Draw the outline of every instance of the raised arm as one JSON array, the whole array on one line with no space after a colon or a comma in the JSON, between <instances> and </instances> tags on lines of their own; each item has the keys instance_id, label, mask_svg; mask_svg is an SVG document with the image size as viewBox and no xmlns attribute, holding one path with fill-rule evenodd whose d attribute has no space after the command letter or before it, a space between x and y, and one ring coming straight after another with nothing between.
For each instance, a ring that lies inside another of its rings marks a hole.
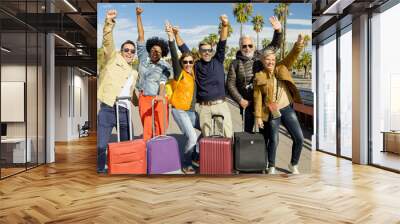
<instances>
[{"instance_id":1,"label":"raised arm","mask_svg":"<svg viewBox=\"0 0 400 224\"><path fill-rule=\"evenodd\" d=\"M278 19L274 16L273 16L269 18L270 23L274 30L274 33L273 38L271 43L266 46L266 48L274 48L275 51L279 49L281 44L282 39L281 24Z\"/></svg>"},{"instance_id":2,"label":"raised arm","mask_svg":"<svg viewBox=\"0 0 400 224\"><path fill-rule=\"evenodd\" d=\"M184 42L179 33L179 28L177 27L172 27L178 47L181 52L181 53L185 53L190 52L190 50Z\"/></svg>"},{"instance_id":3,"label":"raised arm","mask_svg":"<svg viewBox=\"0 0 400 224\"><path fill-rule=\"evenodd\" d=\"M222 27L220 35L220 40L223 41L227 40L228 35L229 21L227 15L224 14L220 16L220 20L222 24Z\"/></svg>"},{"instance_id":4,"label":"raised arm","mask_svg":"<svg viewBox=\"0 0 400 224\"><path fill-rule=\"evenodd\" d=\"M224 62L225 56L226 40L227 40L229 24L228 18L225 14L220 16L220 20L222 25L222 27L220 35L220 39L217 45L217 47L215 57L222 63Z\"/></svg>"},{"instance_id":5,"label":"raised arm","mask_svg":"<svg viewBox=\"0 0 400 224\"><path fill-rule=\"evenodd\" d=\"M108 10L106 14L105 25L104 23L103 34L103 50L105 58L106 61L111 58L112 54L116 52L115 51L113 36L113 29L115 25L115 19L117 15L117 11L115 10Z\"/></svg>"},{"instance_id":6,"label":"raised arm","mask_svg":"<svg viewBox=\"0 0 400 224\"><path fill-rule=\"evenodd\" d=\"M146 49L144 38L144 32L141 15L143 13L143 9L139 7L136 7L137 23L138 34L137 49L137 53L139 61L139 63L141 63L145 62L148 56L148 53Z\"/></svg>"},{"instance_id":7,"label":"raised arm","mask_svg":"<svg viewBox=\"0 0 400 224\"><path fill-rule=\"evenodd\" d=\"M299 34L298 39L290 52L283 60L278 63L279 65L283 65L287 67L289 69L291 68L297 59L301 52L304 46L304 36L301 34Z\"/></svg>"},{"instance_id":8,"label":"raised arm","mask_svg":"<svg viewBox=\"0 0 400 224\"><path fill-rule=\"evenodd\" d=\"M174 75L174 79L176 80L178 79L182 69L180 64L178 56L177 51L175 44L175 37L172 27L169 23L166 23L165 28L168 37L169 43L169 47L171 55L173 71Z\"/></svg>"},{"instance_id":9,"label":"raised arm","mask_svg":"<svg viewBox=\"0 0 400 224\"><path fill-rule=\"evenodd\" d=\"M144 42L144 31L142 21L141 15L143 11L143 9L139 7L136 7L137 24L138 34L138 42Z\"/></svg>"}]
</instances>

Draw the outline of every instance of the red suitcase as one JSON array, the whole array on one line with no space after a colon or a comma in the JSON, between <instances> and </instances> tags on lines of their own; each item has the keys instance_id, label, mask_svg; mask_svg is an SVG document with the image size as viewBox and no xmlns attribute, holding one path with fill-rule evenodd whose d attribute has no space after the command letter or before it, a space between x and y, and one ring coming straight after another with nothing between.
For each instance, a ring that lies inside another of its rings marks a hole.
<instances>
[{"instance_id":1,"label":"red suitcase","mask_svg":"<svg viewBox=\"0 0 400 224\"><path fill-rule=\"evenodd\" d=\"M116 101L117 126L118 142L108 144L108 170L109 174L146 174L147 172L146 142L142 139L132 140L132 129L131 110L129 109L129 114L128 118L129 128L130 141L120 142L119 121L119 112L118 108L119 104L119 100L130 99L130 97L118 97Z\"/></svg>"},{"instance_id":2,"label":"red suitcase","mask_svg":"<svg viewBox=\"0 0 400 224\"><path fill-rule=\"evenodd\" d=\"M218 136L212 135L214 136L206 137L202 138L199 142L200 166L200 174L216 175L219 174L232 174L233 161L232 150L232 138L226 138L222 136ZM222 116L217 116L213 115L213 124L214 133L215 135L215 118Z\"/></svg>"}]
</instances>

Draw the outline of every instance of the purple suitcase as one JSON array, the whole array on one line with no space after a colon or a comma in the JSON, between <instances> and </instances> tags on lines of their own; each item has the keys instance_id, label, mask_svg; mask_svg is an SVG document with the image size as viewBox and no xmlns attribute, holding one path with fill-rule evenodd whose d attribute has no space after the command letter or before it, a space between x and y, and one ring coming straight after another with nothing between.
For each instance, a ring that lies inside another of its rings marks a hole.
<instances>
[{"instance_id":1,"label":"purple suitcase","mask_svg":"<svg viewBox=\"0 0 400 224\"><path fill-rule=\"evenodd\" d=\"M178 144L175 138L170 136L162 135L158 136L154 136L155 134L154 109L155 99L153 99L152 104L152 122L153 138L147 142L148 174L182 174L180 156ZM163 110L164 124L164 128L166 122L165 109ZM164 105L167 102L163 101Z\"/></svg>"}]
</instances>

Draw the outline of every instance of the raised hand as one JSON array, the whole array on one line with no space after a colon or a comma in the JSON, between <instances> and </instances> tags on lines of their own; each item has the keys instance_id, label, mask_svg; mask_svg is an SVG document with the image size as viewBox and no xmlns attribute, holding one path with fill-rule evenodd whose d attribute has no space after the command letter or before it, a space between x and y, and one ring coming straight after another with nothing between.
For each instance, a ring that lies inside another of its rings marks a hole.
<instances>
[{"instance_id":1,"label":"raised hand","mask_svg":"<svg viewBox=\"0 0 400 224\"><path fill-rule=\"evenodd\" d=\"M274 30L279 31L280 33L282 26L281 28L281 24L280 21L276 18L278 17L272 16L268 18L270 19L269 20Z\"/></svg>"},{"instance_id":2,"label":"raised hand","mask_svg":"<svg viewBox=\"0 0 400 224\"><path fill-rule=\"evenodd\" d=\"M173 32L176 36L179 32L179 27L177 26L173 26L172 29Z\"/></svg>"},{"instance_id":3,"label":"raised hand","mask_svg":"<svg viewBox=\"0 0 400 224\"><path fill-rule=\"evenodd\" d=\"M299 34L298 36L297 43L300 44L304 44L304 35L303 34Z\"/></svg>"},{"instance_id":4,"label":"raised hand","mask_svg":"<svg viewBox=\"0 0 400 224\"><path fill-rule=\"evenodd\" d=\"M142 8L138 7L136 7L136 15L138 15L138 16L142 14L144 10Z\"/></svg>"},{"instance_id":5,"label":"raised hand","mask_svg":"<svg viewBox=\"0 0 400 224\"><path fill-rule=\"evenodd\" d=\"M227 15L224 14L220 16L220 20L223 26L227 26L229 23L229 21Z\"/></svg>"},{"instance_id":6,"label":"raised hand","mask_svg":"<svg viewBox=\"0 0 400 224\"><path fill-rule=\"evenodd\" d=\"M106 18L109 19L115 19L117 16L117 11L114 9L110 9L112 10L108 10L106 14Z\"/></svg>"},{"instance_id":7,"label":"raised hand","mask_svg":"<svg viewBox=\"0 0 400 224\"><path fill-rule=\"evenodd\" d=\"M174 36L174 33L172 29L172 25L167 21L165 23L165 30L168 36L169 40L173 40Z\"/></svg>"}]
</instances>

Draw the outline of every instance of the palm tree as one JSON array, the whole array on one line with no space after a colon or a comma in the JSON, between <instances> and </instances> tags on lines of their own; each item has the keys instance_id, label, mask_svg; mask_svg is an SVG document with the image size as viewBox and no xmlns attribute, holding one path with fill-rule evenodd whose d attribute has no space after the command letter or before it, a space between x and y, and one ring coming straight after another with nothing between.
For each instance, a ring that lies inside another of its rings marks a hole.
<instances>
[{"instance_id":1,"label":"palm tree","mask_svg":"<svg viewBox=\"0 0 400 224\"><path fill-rule=\"evenodd\" d=\"M312 58L311 54L308 52L303 52L300 57L297 61L294 66L297 70L304 69L304 73L303 78L307 78L307 72L311 66L311 62Z\"/></svg>"},{"instance_id":2,"label":"palm tree","mask_svg":"<svg viewBox=\"0 0 400 224\"><path fill-rule=\"evenodd\" d=\"M253 7L251 3L235 3L234 6L233 13L238 23L240 23L240 36L243 36L243 24L249 21L250 18L253 12Z\"/></svg>"},{"instance_id":3,"label":"palm tree","mask_svg":"<svg viewBox=\"0 0 400 224\"><path fill-rule=\"evenodd\" d=\"M311 39L312 38L308 35L306 35L305 34L304 38L303 42L304 40L304 44L303 53L304 53L308 44Z\"/></svg>"},{"instance_id":4,"label":"palm tree","mask_svg":"<svg viewBox=\"0 0 400 224\"><path fill-rule=\"evenodd\" d=\"M191 51L192 54L194 58L194 60L197 60L199 58L198 49L198 48L193 47Z\"/></svg>"},{"instance_id":5,"label":"palm tree","mask_svg":"<svg viewBox=\"0 0 400 224\"><path fill-rule=\"evenodd\" d=\"M226 54L224 62L224 69L227 73L229 68L229 67L234 59L236 58L236 54L239 50L239 47L229 47L231 48L226 48Z\"/></svg>"},{"instance_id":6,"label":"palm tree","mask_svg":"<svg viewBox=\"0 0 400 224\"><path fill-rule=\"evenodd\" d=\"M259 41L259 33L263 28L264 23L264 19L263 16L256 14L258 15L254 16L252 20L253 26L254 31L257 33L257 49L258 51Z\"/></svg>"},{"instance_id":7,"label":"palm tree","mask_svg":"<svg viewBox=\"0 0 400 224\"><path fill-rule=\"evenodd\" d=\"M286 33L287 19L289 12L289 3L279 3L274 10L274 13L278 18L280 22L283 26L282 40L281 47L281 52L280 59L284 58L285 54L286 42Z\"/></svg>"},{"instance_id":8,"label":"palm tree","mask_svg":"<svg viewBox=\"0 0 400 224\"><path fill-rule=\"evenodd\" d=\"M228 37L230 37L233 32L233 28L232 28L231 24L228 24ZM218 29L218 33L221 34L222 25L220 22Z\"/></svg>"},{"instance_id":9,"label":"palm tree","mask_svg":"<svg viewBox=\"0 0 400 224\"><path fill-rule=\"evenodd\" d=\"M265 38L261 41L262 43L262 47L263 49L267 47L271 42L271 41L272 40Z\"/></svg>"},{"instance_id":10,"label":"palm tree","mask_svg":"<svg viewBox=\"0 0 400 224\"><path fill-rule=\"evenodd\" d=\"M312 56L309 52L305 52L302 57L304 72L304 78L307 78L307 72L308 70L311 66L312 60Z\"/></svg>"},{"instance_id":11,"label":"palm tree","mask_svg":"<svg viewBox=\"0 0 400 224\"><path fill-rule=\"evenodd\" d=\"M218 35L214 33L212 33L210 34L202 40L209 43L210 43L210 44L212 47L213 49L217 43L219 39Z\"/></svg>"},{"instance_id":12,"label":"palm tree","mask_svg":"<svg viewBox=\"0 0 400 224\"><path fill-rule=\"evenodd\" d=\"M226 58L230 58L233 59L235 58L238 51L239 51L239 47L231 47L229 50Z\"/></svg>"}]
</instances>

